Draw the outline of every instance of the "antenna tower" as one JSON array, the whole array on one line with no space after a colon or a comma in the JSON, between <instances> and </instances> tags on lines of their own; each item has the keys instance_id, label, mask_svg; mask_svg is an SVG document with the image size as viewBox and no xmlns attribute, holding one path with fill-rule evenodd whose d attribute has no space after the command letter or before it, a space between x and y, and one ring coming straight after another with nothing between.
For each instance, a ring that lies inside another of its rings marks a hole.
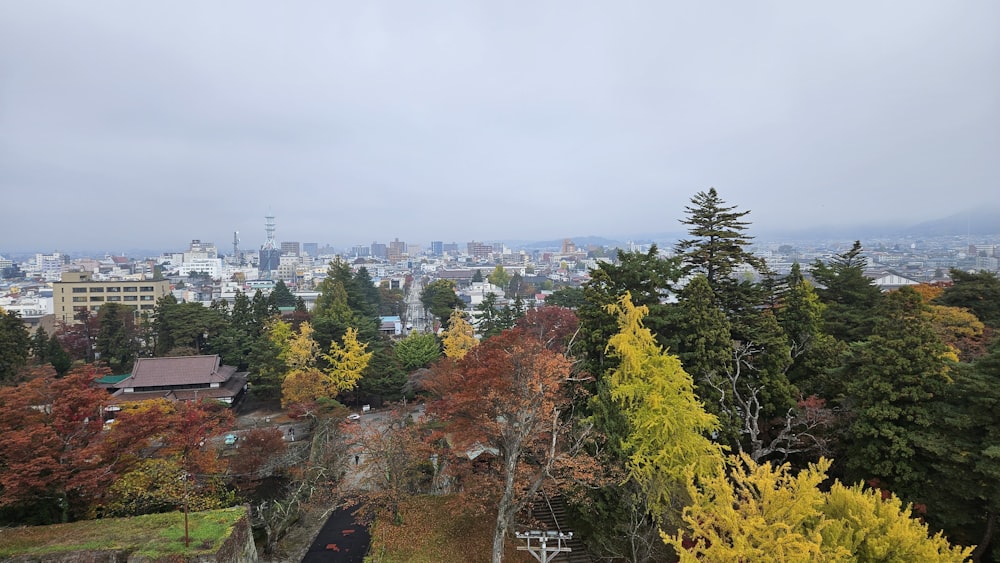
<instances>
[{"instance_id":1,"label":"antenna tower","mask_svg":"<svg viewBox=\"0 0 1000 563\"><path fill-rule=\"evenodd\" d=\"M265 216L265 221L266 239L260 250L260 256L259 275L261 279L270 280L272 271L277 270L280 262L280 253L274 238L275 226L275 217L269 214Z\"/></svg>"},{"instance_id":2,"label":"antenna tower","mask_svg":"<svg viewBox=\"0 0 1000 563\"><path fill-rule=\"evenodd\" d=\"M239 235L238 231L234 231L233 236L233 265L238 266L242 265L242 262L239 250Z\"/></svg>"}]
</instances>

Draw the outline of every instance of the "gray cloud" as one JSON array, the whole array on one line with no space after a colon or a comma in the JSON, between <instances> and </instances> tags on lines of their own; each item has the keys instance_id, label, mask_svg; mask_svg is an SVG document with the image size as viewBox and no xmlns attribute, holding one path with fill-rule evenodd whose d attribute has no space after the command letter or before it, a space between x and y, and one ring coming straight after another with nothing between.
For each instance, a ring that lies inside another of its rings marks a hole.
<instances>
[{"instance_id":1,"label":"gray cloud","mask_svg":"<svg viewBox=\"0 0 1000 563\"><path fill-rule=\"evenodd\" d=\"M844 3L826 6L786 2L725 3L481 2L172 2L153 5L123 1L6 3L0 9L0 250L151 247L179 248L193 237L224 244L239 229L246 246L261 244L266 210L278 216L278 238L345 245L397 237L411 242L605 235L674 230L692 194L714 185L726 200L752 212L751 219L758 230L877 221L914 222L974 206L1000 203L1000 72L999 4L976 2Z\"/></svg>"}]
</instances>

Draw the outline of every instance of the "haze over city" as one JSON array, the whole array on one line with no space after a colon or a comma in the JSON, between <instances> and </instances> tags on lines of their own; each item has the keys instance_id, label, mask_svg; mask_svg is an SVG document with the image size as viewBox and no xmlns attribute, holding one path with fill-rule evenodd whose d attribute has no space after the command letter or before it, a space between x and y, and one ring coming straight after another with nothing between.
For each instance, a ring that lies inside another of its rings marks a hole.
<instances>
[{"instance_id":1,"label":"haze over city","mask_svg":"<svg viewBox=\"0 0 1000 563\"><path fill-rule=\"evenodd\" d=\"M237 229L247 249L264 242L263 215L277 216L277 238L344 245L399 237L408 241L522 239L675 231L691 195L714 186L727 202L749 210L755 231L774 231L828 225L917 222L967 210L1000 206L1000 33L1000 3L986 1L885 4L850 2L826 6L780 2L708 4L646 2L624 6L593 2L444 2L160 3L5 2L0 12L0 250L178 248L195 237L226 246Z\"/></svg>"}]
</instances>

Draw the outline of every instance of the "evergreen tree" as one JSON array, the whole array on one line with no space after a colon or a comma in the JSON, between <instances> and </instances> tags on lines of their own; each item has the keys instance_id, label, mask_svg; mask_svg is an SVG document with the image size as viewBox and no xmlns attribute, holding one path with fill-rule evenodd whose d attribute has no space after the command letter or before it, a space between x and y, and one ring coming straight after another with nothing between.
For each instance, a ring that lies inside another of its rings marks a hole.
<instances>
[{"instance_id":1,"label":"evergreen tree","mask_svg":"<svg viewBox=\"0 0 1000 563\"><path fill-rule=\"evenodd\" d=\"M926 317L926 305L913 289L906 287L888 294L879 308L872 335L863 343L855 346L848 368L848 403L854 418L849 430L849 448L847 464L851 481L875 479L906 500L919 502L933 484L928 477L928 469L934 458L927 446L927 434L937 422L930 406L932 400L947 391L952 363L949 359L949 349L940 341Z\"/></svg>"},{"instance_id":2,"label":"evergreen tree","mask_svg":"<svg viewBox=\"0 0 1000 563\"><path fill-rule=\"evenodd\" d=\"M644 306L649 311L643 322L658 339L660 345L667 345L671 318L670 308L665 303L681 273L676 259L666 259L659 257L656 245L652 245L647 253L618 251L616 263L602 262L591 273L591 279L586 282L583 288L583 303L578 310L582 348L586 358L586 370L599 377L606 369L615 366L615 360L606 356L607 340L618 331L616 319L605 308L615 303L628 291L635 306Z\"/></svg>"},{"instance_id":3,"label":"evergreen tree","mask_svg":"<svg viewBox=\"0 0 1000 563\"><path fill-rule=\"evenodd\" d=\"M405 370L410 371L428 366L441 356L441 346L437 338L431 333L424 333L412 332L404 339L396 342L394 354Z\"/></svg>"},{"instance_id":4,"label":"evergreen tree","mask_svg":"<svg viewBox=\"0 0 1000 563\"><path fill-rule=\"evenodd\" d=\"M96 340L96 348L102 361L116 374L130 373L135 360L137 349L136 333L133 310L110 301L102 306L98 315L98 330Z\"/></svg>"},{"instance_id":5,"label":"evergreen tree","mask_svg":"<svg viewBox=\"0 0 1000 563\"><path fill-rule=\"evenodd\" d=\"M180 303L169 293L157 302L156 311L153 327L155 344L153 352L156 357L179 355L194 355L212 352L211 345L219 335L223 327L227 324L226 320L217 309L207 308L198 303Z\"/></svg>"},{"instance_id":6,"label":"evergreen tree","mask_svg":"<svg viewBox=\"0 0 1000 563\"><path fill-rule=\"evenodd\" d=\"M573 287L567 286L554 291L545 298L545 304L555 306L564 307L576 310L580 309L585 304L584 291L581 287Z\"/></svg>"},{"instance_id":7,"label":"evergreen tree","mask_svg":"<svg viewBox=\"0 0 1000 563\"><path fill-rule=\"evenodd\" d=\"M396 349L387 337L383 337L370 344L371 357L356 388L355 393L363 400L377 404L381 404L385 401L396 401L403 397L403 387L407 381L407 373L396 353Z\"/></svg>"},{"instance_id":8,"label":"evergreen tree","mask_svg":"<svg viewBox=\"0 0 1000 563\"><path fill-rule=\"evenodd\" d=\"M709 383L730 371L733 358L733 344L728 320L716 304L714 296L705 276L697 275L680 291L678 299L677 352L686 372L691 375L699 396L708 411L720 418L721 428L725 443L734 443L739 437L739 425L728 417L722 403L724 396Z\"/></svg>"},{"instance_id":9,"label":"evergreen tree","mask_svg":"<svg viewBox=\"0 0 1000 563\"><path fill-rule=\"evenodd\" d=\"M950 275L954 283L951 287L945 288L943 294L935 300L938 304L966 308L970 310L984 323L991 328L1000 329L1000 278L993 272L982 271L977 273L970 273L955 269L951 269Z\"/></svg>"},{"instance_id":10,"label":"evergreen tree","mask_svg":"<svg viewBox=\"0 0 1000 563\"><path fill-rule=\"evenodd\" d=\"M255 292L251 301L250 308L254 323L258 326L265 326L271 318L279 314L278 310L274 303L264 295L262 291L258 289Z\"/></svg>"},{"instance_id":11,"label":"evergreen tree","mask_svg":"<svg viewBox=\"0 0 1000 563\"><path fill-rule=\"evenodd\" d=\"M367 269L362 265L354 275L354 279L359 287L361 295L364 301L364 311L368 316L377 317L382 304L382 295L380 289L374 283Z\"/></svg>"},{"instance_id":12,"label":"evergreen tree","mask_svg":"<svg viewBox=\"0 0 1000 563\"><path fill-rule=\"evenodd\" d=\"M720 281L730 277L736 268L745 264L760 270L764 267L763 261L749 253L745 248L754 240L745 233L749 223L742 220L750 211L736 211L737 206L727 206L713 187L707 192L698 192L691 200L691 205L684 208L688 217L680 222L688 226L690 238L679 241L675 247L676 252L683 257L683 270L685 274L703 273L713 289L717 288Z\"/></svg>"},{"instance_id":13,"label":"evergreen tree","mask_svg":"<svg viewBox=\"0 0 1000 563\"><path fill-rule=\"evenodd\" d=\"M284 282L283 280L278 280L275 284L269 296L276 308L289 308L295 306L295 297Z\"/></svg>"},{"instance_id":14,"label":"evergreen tree","mask_svg":"<svg viewBox=\"0 0 1000 563\"><path fill-rule=\"evenodd\" d=\"M442 326L447 327L453 311L457 309L463 309L465 305L461 298L456 294L454 281L444 279L438 279L424 286L420 298L421 302L430 313L439 320Z\"/></svg>"},{"instance_id":15,"label":"evergreen tree","mask_svg":"<svg viewBox=\"0 0 1000 563\"><path fill-rule=\"evenodd\" d=\"M501 326L500 312L497 306L497 296L493 293L488 293L480 304L476 305L474 309L478 312L476 319L476 327L477 331L483 338L487 338L497 335L505 328L510 328Z\"/></svg>"},{"instance_id":16,"label":"evergreen tree","mask_svg":"<svg viewBox=\"0 0 1000 563\"><path fill-rule=\"evenodd\" d=\"M13 311L7 312L0 308L0 384L14 381L20 371L27 363L31 346L31 337L27 329L24 325L19 314Z\"/></svg>"},{"instance_id":17,"label":"evergreen tree","mask_svg":"<svg viewBox=\"0 0 1000 563\"><path fill-rule=\"evenodd\" d=\"M825 307L820 300L811 283L803 277L798 263L794 263L784 282L786 289L777 308L777 318L787 337L793 363L788 371L788 380L807 394L817 394L824 397L834 396L828 382L827 373L836 366L837 359L844 350L842 345L823 331L823 314Z\"/></svg>"},{"instance_id":18,"label":"evergreen tree","mask_svg":"<svg viewBox=\"0 0 1000 563\"><path fill-rule=\"evenodd\" d=\"M871 334L874 322L873 313L882 299L881 291L864 274L865 260L862 254L863 249L859 241L855 241L851 249L834 257L828 266L817 259L812 268L812 275L820 286L816 290L821 300L826 306L824 313L825 332L835 338L843 342L855 342L864 340Z\"/></svg>"},{"instance_id":19,"label":"evergreen tree","mask_svg":"<svg viewBox=\"0 0 1000 563\"><path fill-rule=\"evenodd\" d=\"M49 336L43 327L39 325L32 336L31 343L31 355L34 359L35 363L40 364L44 364L48 362L49 344Z\"/></svg>"},{"instance_id":20,"label":"evergreen tree","mask_svg":"<svg viewBox=\"0 0 1000 563\"><path fill-rule=\"evenodd\" d=\"M62 377L66 375L72 366L73 361L69 354L65 350L57 337L53 336L48 343L49 348L47 354L48 361L54 368L58 377Z\"/></svg>"},{"instance_id":21,"label":"evergreen tree","mask_svg":"<svg viewBox=\"0 0 1000 563\"><path fill-rule=\"evenodd\" d=\"M226 322L219 334L213 341L212 350L220 356L224 364L236 366L241 371L249 369L251 354L254 344L264 332L267 324L258 324L254 317L252 303L249 297L243 291L238 291L228 314L224 314L220 308L220 313Z\"/></svg>"},{"instance_id":22,"label":"evergreen tree","mask_svg":"<svg viewBox=\"0 0 1000 563\"><path fill-rule=\"evenodd\" d=\"M926 517L930 523L942 528L951 539L965 545L976 545L975 560L990 561L989 553L1000 554L997 544L997 517L1000 512L1000 345L974 364L966 364L953 371L954 384L947 386L943 395L935 398L932 412L936 420L925 436L925 447L933 454L929 467L933 486L922 492L927 507Z\"/></svg>"}]
</instances>

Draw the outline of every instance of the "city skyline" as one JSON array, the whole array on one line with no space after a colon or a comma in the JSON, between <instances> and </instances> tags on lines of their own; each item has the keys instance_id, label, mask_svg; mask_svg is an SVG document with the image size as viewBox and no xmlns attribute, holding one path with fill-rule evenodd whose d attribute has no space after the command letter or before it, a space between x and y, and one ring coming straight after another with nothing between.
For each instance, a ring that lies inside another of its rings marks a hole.
<instances>
[{"instance_id":1,"label":"city skyline","mask_svg":"<svg viewBox=\"0 0 1000 563\"><path fill-rule=\"evenodd\" d=\"M0 227L0 251L180 248L195 237L227 249L236 230L249 251L264 243L263 216L277 216L276 239L347 246L400 238L410 242L523 239L548 240L591 235L611 238L680 231L684 208L694 194L714 186L727 203L749 211L754 233L890 223L907 226L971 209L1000 207L1000 76L992 70L1000 56L1000 4L913 2L903 11L894 6L844 2L832 7L769 2L728 6L644 3L622 7L593 2L521 3L307 3L291 6L267 3L146 5L103 0L95 2L10 3L0 8L0 190L6 203Z\"/></svg>"}]
</instances>

